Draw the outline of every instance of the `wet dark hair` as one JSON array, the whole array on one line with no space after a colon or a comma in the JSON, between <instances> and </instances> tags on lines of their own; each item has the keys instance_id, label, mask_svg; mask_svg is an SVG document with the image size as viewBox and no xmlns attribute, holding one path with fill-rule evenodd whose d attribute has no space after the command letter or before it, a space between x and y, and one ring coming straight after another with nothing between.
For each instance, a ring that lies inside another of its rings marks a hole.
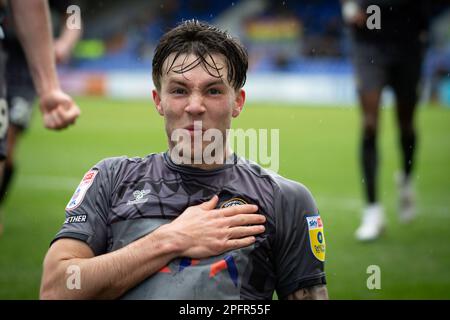
<instances>
[{"instance_id":1,"label":"wet dark hair","mask_svg":"<svg viewBox=\"0 0 450 320\"><path fill-rule=\"evenodd\" d=\"M201 64L210 75L218 78L222 78L221 67L217 66L212 56L214 54L220 54L225 57L228 71L228 81L236 91L244 86L246 79L246 74L248 67L248 55L246 49L242 46L238 40L230 36L227 32L223 31L216 27L197 20L188 20L180 24L163 35L156 48L152 63L152 75L154 84L157 90L161 90L161 79L163 71L163 67L166 60L171 54L175 53L173 60L168 63L167 74L171 71L181 74L193 69ZM198 57L193 62L186 64L187 55L180 64L174 65L181 54L192 54ZM211 63L206 59L211 58Z\"/></svg>"}]
</instances>

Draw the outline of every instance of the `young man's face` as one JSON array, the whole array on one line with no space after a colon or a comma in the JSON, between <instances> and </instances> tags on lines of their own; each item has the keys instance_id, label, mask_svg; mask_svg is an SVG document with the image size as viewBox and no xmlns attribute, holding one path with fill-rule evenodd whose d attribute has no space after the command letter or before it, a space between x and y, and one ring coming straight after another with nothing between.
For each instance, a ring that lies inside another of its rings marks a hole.
<instances>
[{"instance_id":1,"label":"young man's face","mask_svg":"<svg viewBox=\"0 0 450 320\"><path fill-rule=\"evenodd\" d=\"M167 70L173 59L173 54L165 61L161 79L161 87L159 91L153 89L153 98L159 113L164 117L166 130L169 140L170 150L174 147L176 142L170 140L175 129L185 129L194 141L193 137L199 133L194 126L194 122L201 121L203 134L207 129L218 129L224 137L231 124L231 118L239 115L245 101L245 92L241 89L237 91L231 86L227 79L227 71L225 59L220 55L212 54L213 62L208 56L207 61L212 66L216 65L222 77L215 77L218 71L211 67L208 73L202 63L198 65L193 69L180 74L170 70L167 74ZM173 65L175 70L180 70L177 66L183 63L184 67L188 66L198 58L191 54L179 56ZM202 150L211 142L202 142ZM193 154L193 142L191 149Z\"/></svg>"}]
</instances>

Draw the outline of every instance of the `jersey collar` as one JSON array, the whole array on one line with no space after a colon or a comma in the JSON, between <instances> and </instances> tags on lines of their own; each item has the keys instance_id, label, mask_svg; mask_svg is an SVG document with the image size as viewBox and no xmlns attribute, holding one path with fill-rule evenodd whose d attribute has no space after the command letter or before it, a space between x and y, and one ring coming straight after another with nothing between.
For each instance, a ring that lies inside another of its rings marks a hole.
<instances>
[{"instance_id":1,"label":"jersey collar","mask_svg":"<svg viewBox=\"0 0 450 320\"><path fill-rule=\"evenodd\" d=\"M173 162L169 155L169 151L163 153L164 162L170 169L181 172L199 175L213 175L224 171L233 167L237 164L238 159L237 155L233 152L230 156L232 159L231 163L226 163L221 167L214 169L210 170L198 168L187 165L180 165Z\"/></svg>"}]
</instances>

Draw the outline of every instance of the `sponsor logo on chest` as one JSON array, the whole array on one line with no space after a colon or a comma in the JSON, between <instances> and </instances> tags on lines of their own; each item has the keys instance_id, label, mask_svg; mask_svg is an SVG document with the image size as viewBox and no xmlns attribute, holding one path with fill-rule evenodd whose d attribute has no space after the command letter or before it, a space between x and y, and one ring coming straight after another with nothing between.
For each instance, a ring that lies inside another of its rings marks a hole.
<instances>
[{"instance_id":1,"label":"sponsor logo on chest","mask_svg":"<svg viewBox=\"0 0 450 320\"><path fill-rule=\"evenodd\" d=\"M127 201L126 205L134 205L143 203L147 202L149 198L145 198L144 196L150 193L151 190L147 189L142 189L144 190L135 190L133 193L133 195L134 199L130 200Z\"/></svg>"}]
</instances>

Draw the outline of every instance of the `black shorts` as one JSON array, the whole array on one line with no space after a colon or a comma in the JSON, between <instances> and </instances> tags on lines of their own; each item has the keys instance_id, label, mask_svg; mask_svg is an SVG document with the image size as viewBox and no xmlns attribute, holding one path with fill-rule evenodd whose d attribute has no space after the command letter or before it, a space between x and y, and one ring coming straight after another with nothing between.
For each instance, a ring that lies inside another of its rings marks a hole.
<instances>
[{"instance_id":1,"label":"black shorts","mask_svg":"<svg viewBox=\"0 0 450 320\"><path fill-rule=\"evenodd\" d=\"M5 159L7 154L7 141L8 119L8 110L6 98L5 70L6 59L6 55L3 49L3 46L0 40L0 161Z\"/></svg>"},{"instance_id":2,"label":"black shorts","mask_svg":"<svg viewBox=\"0 0 450 320\"><path fill-rule=\"evenodd\" d=\"M418 96L418 88L421 75L424 50L421 45L411 45L381 44L377 43L353 41L352 58L355 70L355 81L359 94L374 90L381 90L386 86L390 86L393 90L397 98L415 104Z\"/></svg>"},{"instance_id":3,"label":"black shorts","mask_svg":"<svg viewBox=\"0 0 450 320\"><path fill-rule=\"evenodd\" d=\"M31 119L32 109L36 95L30 72L28 66L25 56L19 44L13 44L9 43L6 47L7 55L6 73L7 93L7 99L9 110L9 123L25 130L29 125Z\"/></svg>"}]
</instances>

